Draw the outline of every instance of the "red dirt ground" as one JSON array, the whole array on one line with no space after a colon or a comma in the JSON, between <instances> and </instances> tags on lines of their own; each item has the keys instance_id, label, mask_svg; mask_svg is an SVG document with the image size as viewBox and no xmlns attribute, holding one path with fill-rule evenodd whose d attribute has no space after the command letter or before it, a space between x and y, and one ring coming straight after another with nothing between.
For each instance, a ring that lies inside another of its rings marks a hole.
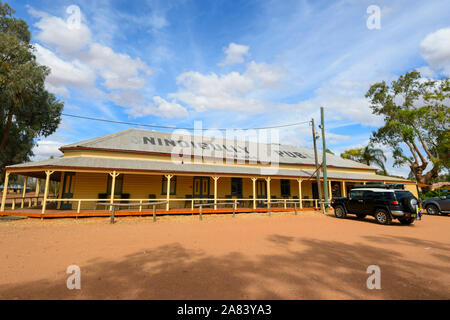
<instances>
[{"instance_id":1,"label":"red dirt ground","mask_svg":"<svg viewBox=\"0 0 450 320\"><path fill-rule=\"evenodd\" d=\"M230 215L205 215L200 222L198 216L162 217L154 224L150 218L119 218L116 224L110 226L108 218L42 220L32 219L0 223L0 299L315 299L450 299L450 217L425 216L410 227L395 223L389 226L377 225L371 217L361 221L350 218L342 220L315 212L303 212L297 216L290 213L273 213L271 217L263 214L242 214L233 219ZM73 263L81 267L81 290L67 290L65 269ZM381 290L370 290L366 288L367 267L373 264L381 267Z\"/></svg>"}]
</instances>

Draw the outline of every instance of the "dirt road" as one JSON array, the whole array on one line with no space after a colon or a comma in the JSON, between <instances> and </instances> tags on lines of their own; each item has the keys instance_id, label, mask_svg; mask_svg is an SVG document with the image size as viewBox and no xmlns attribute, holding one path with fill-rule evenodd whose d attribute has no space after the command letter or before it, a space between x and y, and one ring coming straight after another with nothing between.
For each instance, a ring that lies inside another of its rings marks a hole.
<instances>
[{"instance_id":1,"label":"dirt road","mask_svg":"<svg viewBox=\"0 0 450 320\"><path fill-rule=\"evenodd\" d=\"M304 212L296 216L290 213L274 214L270 217L260 214L239 215L234 219L230 216L204 216L202 222L196 217L161 217L156 224L149 218L120 218L114 226L105 218L38 220L30 219L0 223L0 299L191 299L440 299L450 299L450 217L425 216L413 226L405 226L395 223L390 226L378 226L371 217L361 221L351 218L343 220L313 212ZM81 270L81 290L68 290L66 286L66 267L77 264ZM378 265L381 269L381 290L368 290L365 281L371 275L366 272L368 265Z\"/></svg>"}]
</instances>

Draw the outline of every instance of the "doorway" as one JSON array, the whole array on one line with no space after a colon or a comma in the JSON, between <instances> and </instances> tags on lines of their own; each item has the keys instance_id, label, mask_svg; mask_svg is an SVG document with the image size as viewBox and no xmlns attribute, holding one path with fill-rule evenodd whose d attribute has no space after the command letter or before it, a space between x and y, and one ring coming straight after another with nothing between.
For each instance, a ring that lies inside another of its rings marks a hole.
<instances>
[{"instance_id":1,"label":"doorway","mask_svg":"<svg viewBox=\"0 0 450 320\"><path fill-rule=\"evenodd\" d=\"M265 199L257 201L257 207L265 207L268 205L263 202L266 201L267 201L267 184L266 180L257 180L256 183L256 191L257 199Z\"/></svg>"},{"instance_id":2,"label":"doorway","mask_svg":"<svg viewBox=\"0 0 450 320\"><path fill-rule=\"evenodd\" d=\"M198 177L193 177L193 197L194 199L203 198L210 198L210 177L206 177L196 176ZM195 203L199 203L198 201Z\"/></svg>"},{"instance_id":3,"label":"doorway","mask_svg":"<svg viewBox=\"0 0 450 320\"><path fill-rule=\"evenodd\" d=\"M72 184L73 178L75 174L74 172L65 172L64 175L62 189L62 194L61 198L64 199L72 199L73 197ZM71 210L72 208L72 202L68 201L64 202L61 202L60 207L60 209L65 210Z\"/></svg>"}]
</instances>

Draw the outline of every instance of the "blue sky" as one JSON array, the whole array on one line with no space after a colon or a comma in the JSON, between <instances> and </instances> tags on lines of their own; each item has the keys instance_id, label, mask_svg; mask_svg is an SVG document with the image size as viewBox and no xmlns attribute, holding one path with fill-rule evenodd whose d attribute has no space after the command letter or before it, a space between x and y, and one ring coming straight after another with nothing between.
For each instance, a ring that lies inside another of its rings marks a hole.
<instances>
[{"instance_id":1,"label":"blue sky","mask_svg":"<svg viewBox=\"0 0 450 320\"><path fill-rule=\"evenodd\" d=\"M313 117L319 122L319 107L325 106L328 147L338 154L347 148L364 146L372 133L383 122L372 114L364 95L371 84L383 80L391 81L406 71L418 68L426 77L437 78L450 75L450 1L373 1L353 0L331 1L205 1L25 1L11 0L7 1L30 26L39 62L51 67L52 73L47 80L47 87L65 102L65 113L141 123L192 127L195 120L202 120L204 127L258 127L305 121ZM61 126L54 135L40 141L35 150L35 160L58 154L57 148L62 145L129 128L123 126L64 117ZM280 130L281 142L307 147L311 146L310 127L305 125ZM381 29L369 29L366 23L369 16L367 9L371 4L380 7ZM81 14L81 23L73 28L67 8L72 5L79 6ZM391 168L390 154L387 149L389 173L407 175L409 168Z\"/></svg>"}]
</instances>

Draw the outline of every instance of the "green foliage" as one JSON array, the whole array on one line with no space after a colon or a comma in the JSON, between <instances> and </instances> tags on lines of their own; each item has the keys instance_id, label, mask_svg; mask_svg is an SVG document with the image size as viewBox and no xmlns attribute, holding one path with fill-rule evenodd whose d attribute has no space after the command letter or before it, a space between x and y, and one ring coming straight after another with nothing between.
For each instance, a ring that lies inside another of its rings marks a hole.
<instances>
[{"instance_id":1,"label":"green foliage","mask_svg":"<svg viewBox=\"0 0 450 320\"><path fill-rule=\"evenodd\" d=\"M436 81L421 78L420 73L413 71L401 76L389 85L384 81L372 85L366 94L370 101L373 113L384 117L384 125L372 134L371 143L381 143L390 147L393 154L395 166L409 165L417 180L422 183L431 184L443 169L448 169L450 164L450 154L449 109L448 102L450 98L450 82L448 78ZM431 170L425 173L428 163L432 164Z\"/></svg>"},{"instance_id":2,"label":"green foliage","mask_svg":"<svg viewBox=\"0 0 450 320\"><path fill-rule=\"evenodd\" d=\"M0 169L6 166L26 161L33 155L32 150L37 137L46 137L54 132L59 126L63 103L45 89L45 79L50 72L49 68L38 64L34 55L34 50L30 42L30 33L26 22L13 16L14 12L8 4L0 2L0 112L1 116L0 125Z\"/></svg>"},{"instance_id":3,"label":"green foliage","mask_svg":"<svg viewBox=\"0 0 450 320\"><path fill-rule=\"evenodd\" d=\"M423 193L420 195L421 199L425 200L426 199L432 198L439 197L443 195L448 194L449 191L445 189L438 189L434 190L431 190L427 192Z\"/></svg>"},{"instance_id":4,"label":"green foliage","mask_svg":"<svg viewBox=\"0 0 450 320\"><path fill-rule=\"evenodd\" d=\"M375 164L381 168L380 173L387 176L387 172L384 164L387 159L386 158L383 151L380 149L374 148L370 145L363 148L358 148L345 150L340 156L345 159L353 160L371 166L369 165Z\"/></svg>"}]
</instances>

